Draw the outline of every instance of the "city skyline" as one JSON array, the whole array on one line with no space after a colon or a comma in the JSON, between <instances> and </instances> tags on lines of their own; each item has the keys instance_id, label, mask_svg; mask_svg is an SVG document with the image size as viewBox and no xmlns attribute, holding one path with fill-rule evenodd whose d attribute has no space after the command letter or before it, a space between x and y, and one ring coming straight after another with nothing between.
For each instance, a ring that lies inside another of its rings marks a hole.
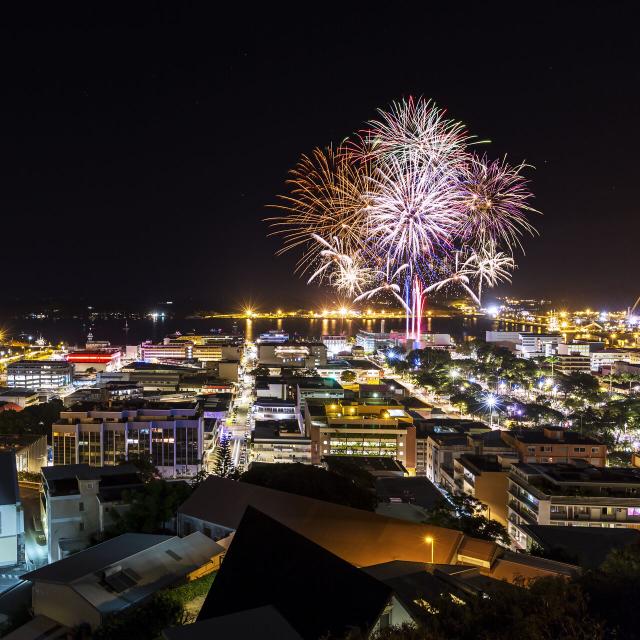
<instances>
[{"instance_id":1,"label":"city skyline","mask_svg":"<svg viewBox=\"0 0 640 640\"><path fill-rule=\"evenodd\" d=\"M431 8L423 23L448 26L447 30L407 25L404 14L392 14L382 27L377 16L350 10L318 16L312 27L303 28L286 13L244 21L244 38L212 29L215 17L202 10L177 9L121 16L86 13L31 17L18 14L2 26L5 46L13 47L4 69L6 91L3 172L7 185L1 198L13 232L29 230L29 251L13 240L5 244L5 262L16 267L30 285L9 293L1 307L24 301L87 299L87 303L177 298L213 308L237 308L245 299L306 308L318 299L331 300L331 291L309 288L292 274L296 257L272 258L278 244L263 223L289 169L302 154L330 141L338 143L380 106L410 95L430 97L490 144L482 146L492 157L525 160L536 168L530 174L540 238L527 245L510 286L495 291L516 296L552 298L573 306L631 307L637 297L633 250L640 223L631 191L638 132L633 123L637 107L633 97L637 43L624 35L624 7L592 12L565 7L511 15L507 21L494 20L494 10L464 12ZM375 46L368 43L368 33L376 33ZM400 41L404 49L399 66L397 54ZM144 288L136 274L145 274Z\"/></svg>"}]
</instances>

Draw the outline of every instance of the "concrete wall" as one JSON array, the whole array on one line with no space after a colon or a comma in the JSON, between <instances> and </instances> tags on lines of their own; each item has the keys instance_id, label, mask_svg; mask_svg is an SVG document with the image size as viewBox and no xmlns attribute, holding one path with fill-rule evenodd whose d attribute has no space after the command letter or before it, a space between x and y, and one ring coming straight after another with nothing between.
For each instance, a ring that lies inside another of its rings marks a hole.
<instances>
[{"instance_id":1,"label":"concrete wall","mask_svg":"<svg viewBox=\"0 0 640 640\"><path fill-rule=\"evenodd\" d=\"M507 497L508 477L506 472L491 472L483 471L480 475L475 477L475 497L479 500L487 505L489 509L488 517L501 523L506 527L507 525Z\"/></svg>"},{"instance_id":2,"label":"concrete wall","mask_svg":"<svg viewBox=\"0 0 640 640\"><path fill-rule=\"evenodd\" d=\"M35 581L32 592L32 606L35 615L44 615L66 626L73 627L87 622L94 630L101 622L101 617L98 611L72 589L68 586Z\"/></svg>"}]
</instances>

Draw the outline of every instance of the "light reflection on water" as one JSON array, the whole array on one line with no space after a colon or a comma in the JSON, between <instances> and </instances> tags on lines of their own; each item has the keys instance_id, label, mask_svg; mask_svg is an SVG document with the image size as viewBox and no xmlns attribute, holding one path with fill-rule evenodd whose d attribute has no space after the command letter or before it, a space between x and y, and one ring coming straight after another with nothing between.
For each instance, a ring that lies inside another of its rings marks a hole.
<instances>
[{"instance_id":1,"label":"light reflection on water","mask_svg":"<svg viewBox=\"0 0 640 640\"><path fill-rule=\"evenodd\" d=\"M174 332L207 334L214 332L230 333L234 331L251 339L257 338L260 333L273 329L286 331L292 336L318 339L325 334L342 334L352 336L360 329L378 332L384 327L384 331L403 331L405 327L404 319L367 319L321 318L306 319L294 318L266 319L195 319L174 318L153 320L128 320L128 327L125 331L125 320L97 320L92 323L82 319L62 320L12 320L7 328L14 337L21 333L32 335L35 339L41 335L53 343L63 342L73 345L83 344L90 330L95 340L107 340L116 345L137 344L144 340L157 341ZM500 328L516 331L522 327L510 325L501 327L491 318L436 317L423 319L423 331L449 333L458 339L473 336L484 336L485 330ZM537 330L530 327L526 330Z\"/></svg>"}]
</instances>

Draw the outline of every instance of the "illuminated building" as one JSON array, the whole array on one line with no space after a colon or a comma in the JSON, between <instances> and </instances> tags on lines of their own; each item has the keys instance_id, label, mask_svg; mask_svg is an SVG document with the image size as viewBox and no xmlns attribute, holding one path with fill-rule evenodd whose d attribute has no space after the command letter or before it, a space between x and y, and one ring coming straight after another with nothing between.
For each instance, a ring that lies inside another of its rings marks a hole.
<instances>
[{"instance_id":1,"label":"illuminated building","mask_svg":"<svg viewBox=\"0 0 640 640\"><path fill-rule=\"evenodd\" d=\"M355 383L368 383L377 384L379 380L384 374L383 369L367 360L351 359L344 359L333 361L324 365L315 367L319 376L333 378L340 382L342 374L346 371L352 371L356 376Z\"/></svg>"},{"instance_id":2,"label":"illuminated building","mask_svg":"<svg viewBox=\"0 0 640 640\"><path fill-rule=\"evenodd\" d=\"M535 524L564 526L640 528L640 469L607 467L598 468L588 464L549 464L517 463L512 466L509 474L508 497L509 532L519 548L526 548L531 544L523 525Z\"/></svg>"},{"instance_id":3,"label":"illuminated building","mask_svg":"<svg viewBox=\"0 0 640 640\"><path fill-rule=\"evenodd\" d=\"M389 333L379 333L362 330L359 330L355 335L356 345L361 346L366 354L373 354L380 350L385 350L394 345L394 343Z\"/></svg>"},{"instance_id":4,"label":"illuminated building","mask_svg":"<svg viewBox=\"0 0 640 640\"><path fill-rule=\"evenodd\" d=\"M327 364L327 348L323 343L307 342L296 343L290 342L283 342L281 343L262 343L258 344L258 360L261 365L277 367L290 367L313 368Z\"/></svg>"},{"instance_id":5,"label":"illuminated building","mask_svg":"<svg viewBox=\"0 0 640 640\"><path fill-rule=\"evenodd\" d=\"M559 354L555 356L554 372L555 371L562 374L569 374L573 372L580 372L589 373L591 370L591 361L590 357L577 354Z\"/></svg>"},{"instance_id":6,"label":"illuminated building","mask_svg":"<svg viewBox=\"0 0 640 640\"><path fill-rule=\"evenodd\" d=\"M193 358L193 344L187 341L175 339L165 338L163 342L158 344L154 344L148 341L142 343L139 348L140 355L140 359L146 362L181 362L185 360L189 360Z\"/></svg>"},{"instance_id":7,"label":"illuminated building","mask_svg":"<svg viewBox=\"0 0 640 640\"><path fill-rule=\"evenodd\" d=\"M289 341L289 334L285 332L278 330L270 330L260 335L256 342L260 344L280 344L285 343Z\"/></svg>"},{"instance_id":8,"label":"illuminated building","mask_svg":"<svg viewBox=\"0 0 640 640\"><path fill-rule=\"evenodd\" d=\"M111 348L113 349L87 350L83 350L73 351L67 354L66 360L74 365L76 372L83 372L92 369L96 371L114 371L118 369L120 365L121 353L119 349Z\"/></svg>"},{"instance_id":9,"label":"illuminated building","mask_svg":"<svg viewBox=\"0 0 640 640\"><path fill-rule=\"evenodd\" d=\"M501 432L503 440L517 451L521 461L531 463L568 463L576 460L580 460L598 467L605 467L607 459L607 446L597 440L560 427L545 427L541 429L522 429L518 431L507 431Z\"/></svg>"},{"instance_id":10,"label":"illuminated building","mask_svg":"<svg viewBox=\"0 0 640 640\"><path fill-rule=\"evenodd\" d=\"M7 386L13 388L54 391L62 389L71 385L73 381L74 365L65 361L45 360L23 360L7 365Z\"/></svg>"},{"instance_id":11,"label":"illuminated building","mask_svg":"<svg viewBox=\"0 0 640 640\"><path fill-rule=\"evenodd\" d=\"M311 439L300 432L299 424L297 420L287 421L265 421L257 422L251 436L251 451L250 458L251 462L268 463L292 463L311 464Z\"/></svg>"},{"instance_id":12,"label":"illuminated building","mask_svg":"<svg viewBox=\"0 0 640 640\"><path fill-rule=\"evenodd\" d=\"M347 352L350 350L349 340L348 336L342 335L323 335L321 339L322 343L326 346L329 357L332 357L340 353Z\"/></svg>"},{"instance_id":13,"label":"illuminated building","mask_svg":"<svg viewBox=\"0 0 640 640\"><path fill-rule=\"evenodd\" d=\"M24 547L25 543L24 536L24 513L19 490L16 466L16 459L13 451L0 451L0 567L9 567L24 562Z\"/></svg>"},{"instance_id":14,"label":"illuminated building","mask_svg":"<svg viewBox=\"0 0 640 640\"><path fill-rule=\"evenodd\" d=\"M85 464L92 466L117 465L133 456L148 456L164 477L187 477L195 475L200 469L203 447L203 419L198 416L197 409L191 405L187 407L162 409L158 408L128 409L117 411L62 411L58 421L52 426L53 454L54 465Z\"/></svg>"},{"instance_id":15,"label":"illuminated building","mask_svg":"<svg viewBox=\"0 0 640 640\"><path fill-rule=\"evenodd\" d=\"M324 455L357 456L388 456L400 461L411 474L415 469L415 429L412 418L399 403L391 400L373 398L366 401L351 401L333 402L329 400L307 399L304 419L307 433L311 437L312 449L312 464L320 464Z\"/></svg>"},{"instance_id":16,"label":"illuminated building","mask_svg":"<svg viewBox=\"0 0 640 640\"><path fill-rule=\"evenodd\" d=\"M294 401L286 400L270 397L258 397L254 403L252 411L256 420L298 420L299 412L297 405Z\"/></svg>"}]
</instances>

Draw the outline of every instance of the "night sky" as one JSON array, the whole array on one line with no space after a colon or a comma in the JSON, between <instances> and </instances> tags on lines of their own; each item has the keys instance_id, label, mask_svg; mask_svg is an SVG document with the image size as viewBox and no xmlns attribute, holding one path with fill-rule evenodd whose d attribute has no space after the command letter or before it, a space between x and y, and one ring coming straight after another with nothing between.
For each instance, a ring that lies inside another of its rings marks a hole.
<instances>
[{"instance_id":1,"label":"night sky","mask_svg":"<svg viewBox=\"0 0 640 640\"><path fill-rule=\"evenodd\" d=\"M549 297L572 304L628 306L640 294L638 185L640 178L640 48L631 4L585 9L585 3L530 3L531 13L514 13L516 5L484 4L474 11L436 8L434 3L342 3L295 4L296 9L257 12L247 3L237 3L237 12L223 14L217 3L177 4L170 10L147 7L121 13L43 12L31 4L24 14L1 16L0 197L3 220L4 303L52 299L146 303L169 298L217 309L237 307L243 303L300 305L334 297L331 292L310 288L292 274L296 256L273 257L278 241L267 238L263 220L299 154L348 135L392 100L412 94L431 97L480 137L493 140L486 152L533 163L532 180L540 238L528 240L510 291L515 295Z\"/></svg>"}]
</instances>

